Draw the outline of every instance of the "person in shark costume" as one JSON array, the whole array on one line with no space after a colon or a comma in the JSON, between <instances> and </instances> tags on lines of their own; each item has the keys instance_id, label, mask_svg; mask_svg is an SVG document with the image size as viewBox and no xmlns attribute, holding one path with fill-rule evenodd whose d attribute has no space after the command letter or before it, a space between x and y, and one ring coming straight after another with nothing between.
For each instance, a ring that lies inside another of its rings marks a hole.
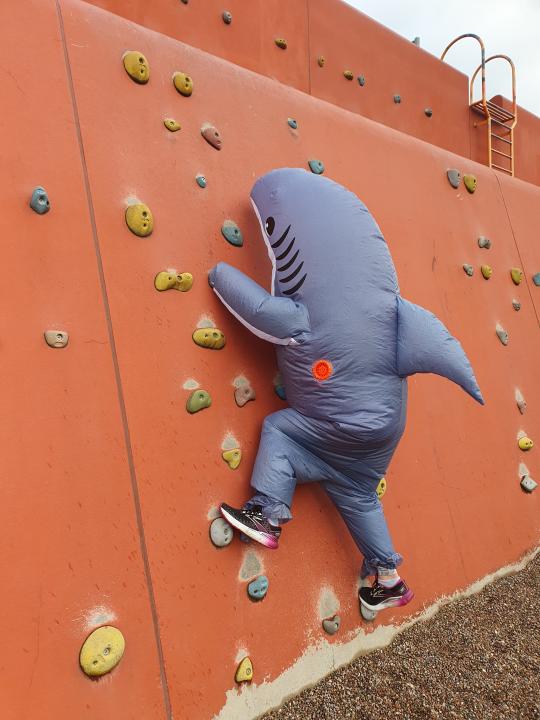
<instances>
[{"instance_id":1,"label":"person in shark costume","mask_svg":"<svg viewBox=\"0 0 540 720\"><path fill-rule=\"evenodd\" d=\"M234 267L220 261L209 273L209 284L227 309L255 334L275 345L290 408L273 413L265 419L251 482L256 494L241 509L221 504L222 516L245 535L272 548L277 548L282 524L292 519L290 508L297 483L319 482L338 509L363 557L361 577L376 576L373 585L363 582L359 602L372 611L409 602L413 595L396 571L403 558L394 548L376 490L387 469L405 427L407 402L407 376L421 372L434 372L455 382L480 403L484 403L474 374L462 347L433 314L401 297L389 249L372 215L356 195L330 179L299 169L282 168L268 173L256 181L250 195L272 263L271 294Z\"/></svg>"}]
</instances>

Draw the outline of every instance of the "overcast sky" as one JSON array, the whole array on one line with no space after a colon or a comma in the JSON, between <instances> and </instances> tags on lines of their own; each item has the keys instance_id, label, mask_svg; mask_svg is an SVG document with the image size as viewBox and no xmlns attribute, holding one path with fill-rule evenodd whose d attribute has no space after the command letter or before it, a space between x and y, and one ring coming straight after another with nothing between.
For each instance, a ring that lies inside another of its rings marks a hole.
<instances>
[{"instance_id":1,"label":"overcast sky","mask_svg":"<svg viewBox=\"0 0 540 720\"><path fill-rule=\"evenodd\" d=\"M421 37L421 47L439 57L452 39L464 33L472 32L480 36L486 47L486 57L499 53L509 55L516 65L517 85L517 103L540 117L540 0L345 0L350 4L394 31L410 40L417 36ZM464 39L452 47L445 59L470 77L480 62L480 47L474 39ZM493 60L487 67L487 97L502 94L511 99L511 79L509 65L504 60ZM475 99L480 99L480 79L477 88Z\"/></svg>"}]
</instances>

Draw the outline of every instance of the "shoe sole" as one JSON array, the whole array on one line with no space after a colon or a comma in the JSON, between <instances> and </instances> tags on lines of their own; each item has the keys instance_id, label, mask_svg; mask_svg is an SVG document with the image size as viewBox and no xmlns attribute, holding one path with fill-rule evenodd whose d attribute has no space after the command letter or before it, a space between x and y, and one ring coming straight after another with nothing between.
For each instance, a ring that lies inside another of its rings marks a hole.
<instances>
[{"instance_id":1,"label":"shoe sole","mask_svg":"<svg viewBox=\"0 0 540 720\"><path fill-rule=\"evenodd\" d=\"M384 609L392 607L398 607L403 606L409 603L414 597L414 592L409 589L404 595L398 598L393 598L374 606L369 604L359 595L359 599L362 605L367 609L373 612L377 612Z\"/></svg>"},{"instance_id":2,"label":"shoe sole","mask_svg":"<svg viewBox=\"0 0 540 720\"><path fill-rule=\"evenodd\" d=\"M220 508L220 512L227 521L227 522L250 538L270 549L278 549L278 542L273 538L263 533L248 527L237 520L234 517L221 507Z\"/></svg>"}]
</instances>

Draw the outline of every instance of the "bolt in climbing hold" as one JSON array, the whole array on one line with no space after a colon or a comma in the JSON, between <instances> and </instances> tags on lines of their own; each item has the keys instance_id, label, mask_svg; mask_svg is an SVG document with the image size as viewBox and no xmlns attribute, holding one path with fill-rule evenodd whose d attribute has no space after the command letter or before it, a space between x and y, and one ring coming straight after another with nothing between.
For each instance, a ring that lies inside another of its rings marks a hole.
<instances>
[{"instance_id":1,"label":"bolt in climbing hold","mask_svg":"<svg viewBox=\"0 0 540 720\"><path fill-rule=\"evenodd\" d=\"M322 624L324 631L330 635L334 635L338 631L340 626L341 620L339 615L336 615L331 618L323 620Z\"/></svg>"},{"instance_id":2,"label":"bolt in climbing hold","mask_svg":"<svg viewBox=\"0 0 540 720\"><path fill-rule=\"evenodd\" d=\"M461 181L461 175L458 169L452 168L447 170L447 177L449 182L453 188L458 188Z\"/></svg>"},{"instance_id":3,"label":"bolt in climbing hold","mask_svg":"<svg viewBox=\"0 0 540 720\"><path fill-rule=\"evenodd\" d=\"M352 81L354 77L354 75L352 71L350 70L345 70L343 73L343 75L347 80Z\"/></svg>"},{"instance_id":4,"label":"bolt in climbing hold","mask_svg":"<svg viewBox=\"0 0 540 720\"><path fill-rule=\"evenodd\" d=\"M519 448L523 451L529 451L534 446L534 442L528 437L524 436L520 438L519 437L518 444Z\"/></svg>"},{"instance_id":5,"label":"bolt in climbing hold","mask_svg":"<svg viewBox=\"0 0 540 720\"><path fill-rule=\"evenodd\" d=\"M518 300L514 299L512 301L512 305L514 309L514 310L519 311L521 308L521 304Z\"/></svg>"},{"instance_id":6,"label":"bolt in climbing hold","mask_svg":"<svg viewBox=\"0 0 540 720\"><path fill-rule=\"evenodd\" d=\"M245 657L240 663L236 671L235 678L236 683L251 682L253 678L253 668L252 663L249 657Z\"/></svg>"},{"instance_id":7,"label":"bolt in climbing hold","mask_svg":"<svg viewBox=\"0 0 540 720\"><path fill-rule=\"evenodd\" d=\"M164 122L164 126L171 132L175 132L180 130L181 128L180 124L174 119L172 118L165 118L163 122Z\"/></svg>"},{"instance_id":8,"label":"bolt in climbing hold","mask_svg":"<svg viewBox=\"0 0 540 720\"><path fill-rule=\"evenodd\" d=\"M433 113L433 112L432 108L428 107L424 109L424 112L427 117L432 117Z\"/></svg>"},{"instance_id":9,"label":"bolt in climbing hold","mask_svg":"<svg viewBox=\"0 0 540 720\"><path fill-rule=\"evenodd\" d=\"M474 272L474 269L472 265L468 264L463 264L463 268L465 272L468 276L473 276Z\"/></svg>"},{"instance_id":10,"label":"bolt in climbing hold","mask_svg":"<svg viewBox=\"0 0 540 720\"><path fill-rule=\"evenodd\" d=\"M102 626L93 631L86 639L81 648L79 659L80 665L83 671L87 676L94 677L101 676L109 672L116 667L122 658L125 648L125 641L123 635L117 628L110 626Z\"/></svg>"},{"instance_id":11,"label":"bolt in climbing hold","mask_svg":"<svg viewBox=\"0 0 540 720\"><path fill-rule=\"evenodd\" d=\"M366 82L365 76L363 75L359 75L357 78L357 80L360 86L364 86Z\"/></svg>"},{"instance_id":12,"label":"bolt in climbing hold","mask_svg":"<svg viewBox=\"0 0 540 720\"><path fill-rule=\"evenodd\" d=\"M540 286L540 272L532 276L532 279L535 286Z\"/></svg>"},{"instance_id":13,"label":"bolt in climbing hold","mask_svg":"<svg viewBox=\"0 0 540 720\"><path fill-rule=\"evenodd\" d=\"M195 179L200 188L206 188L207 184L207 180L205 176L201 174L197 174Z\"/></svg>"},{"instance_id":14,"label":"bolt in climbing hold","mask_svg":"<svg viewBox=\"0 0 540 720\"><path fill-rule=\"evenodd\" d=\"M318 66L322 68L325 64L326 60L324 56L320 55L319 55L317 59Z\"/></svg>"},{"instance_id":15,"label":"bolt in climbing hold","mask_svg":"<svg viewBox=\"0 0 540 720\"><path fill-rule=\"evenodd\" d=\"M287 47L287 41L283 38L276 38L275 41L276 46L282 49L286 49Z\"/></svg>"},{"instance_id":16,"label":"bolt in climbing hold","mask_svg":"<svg viewBox=\"0 0 540 720\"><path fill-rule=\"evenodd\" d=\"M395 104L400 104L401 102L401 96L397 94L393 96L393 99Z\"/></svg>"},{"instance_id":17,"label":"bolt in climbing hold","mask_svg":"<svg viewBox=\"0 0 540 720\"><path fill-rule=\"evenodd\" d=\"M238 468L241 461L241 451L238 447L234 449L226 450L222 453L222 457L225 462L229 465L230 469L234 470Z\"/></svg>"},{"instance_id":18,"label":"bolt in climbing hold","mask_svg":"<svg viewBox=\"0 0 540 720\"><path fill-rule=\"evenodd\" d=\"M499 339L504 346L508 345L509 337L507 331L506 331L499 325L497 325L496 329L496 333Z\"/></svg>"},{"instance_id":19,"label":"bolt in climbing hold","mask_svg":"<svg viewBox=\"0 0 540 720\"><path fill-rule=\"evenodd\" d=\"M316 159L308 160L308 164L311 170L314 174L322 174L324 171L324 165L322 161Z\"/></svg>"},{"instance_id":20,"label":"bolt in climbing hold","mask_svg":"<svg viewBox=\"0 0 540 720\"><path fill-rule=\"evenodd\" d=\"M197 389L190 394L186 402L186 409L190 414L194 414L202 410L211 406L211 398L208 392L201 389Z\"/></svg>"},{"instance_id":21,"label":"bolt in climbing hold","mask_svg":"<svg viewBox=\"0 0 540 720\"><path fill-rule=\"evenodd\" d=\"M487 265L482 265L481 268L481 272L483 276L485 279L489 279L492 275L493 272L491 266Z\"/></svg>"},{"instance_id":22,"label":"bolt in climbing hold","mask_svg":"<svg viewBox=\"0 0 540 720\"><path fill-rule=\"evenodd\" d=\"M249 584L247 588L248 595L251 599L255 601L259 601L263 599L267 593L269 585L269 580L265 575L261 575L251 582Z\"/></svg>"},{"instance_id":23,"label":"bolt in climbing hold","mask_svg":"<svg viewBox=\"0 0 540 720\"><path fill-rule=\"evenodd\" d=\"M141 53L137 51L126 51L122 57L124 67L129 76L136 82L140 84L146 84L149 80L149 75L150 71L148 62L145 56Z\"/></svg>"},{"instance_id":24,"label":"bolt in climbing hold","mask_svg":"<svg viewBox=\"0 0 540 720\"><path fill-rule=\"evenodd\" d=\"M491 244L492 244L490 239L484 236L479 236L478 239L478 245L480 248L489 249L491 248Z\"/></svg>"},{"instance_id":25,"label":"bolt in climbing hold","mask_svg":"<svg viewBox=\"0 0 540 720\"><path fill-rule=\"evenodd\" d=\"M159 272L154 279L155 290L162 291L173 289L183 292L189 291L191 289L193 282L193 276L189 273L178 273L176 270L172 269Z\"/></svg>"},{"instance_id":26,"label":"bolt in climbing hold","mask_svg":"<svg viewBox=\"0 0 540 720\"><path fill-rule=\"evenodd\" d=\"M517 268L513 268L510 270L511 278L515 285L519 285L522 281L523 277L523 273L521 269Z\"/></svg>"},{"instance_id":27,"label":"bolt in climbing hold","mask_svg":"<svg viewBox=\"0 0 540 720\"><path fill-rule=\"evenodd\" d=\"M176 71L172 76L173 84L177 91L182 95L188 97L192 95L193 89L193 82L192 78L185 73Z\"/></svg>"},{"instance_id":28,"label":"bolt in climbing hold","mask_svg":"<svg viewBox=\"0 0 540 720\"><path fill-rule=\"evenodd\" d=\"M223 518L221 517L214 519L210 526L210 538L212 543L217 547L225 547L231 543L234 535L232 526Z\"/></svg>"},{"instance_id":29,"label":"bolt in climbing hold","mask_svg":"<svg viewBox=\"0 0 540 720\"><path fill-rule=\"evenodd\" d=\"M219 132L215 127L208 123L204 123L201 128L201 133L205 140L212 146L218 150L221 150L222 144L222 139Z\"/></svg>"},{"instance_id":30,"label":"bolt in climbing hold","mask_svg":"<svg viewBox=\"0 0 540 720\"><path fill-rule=\"evenodd\" d=\"M29 204L32 209L39 214L43 214L47 213L50 209L50 202L46 190L42 186L38 186L33 190Z\"/></svg>"},{"instance_id":31,"label":"bolt in climbing hold","mask_svg":"<svg viewBox=\"0 0 540 720\"><path fill-rule=\"evenodd\" d=\"M383 497L387 489L387 482L384 476L383 478L381 478L378 484L376 489L376 493L379 499Z\"/></svg>"},{"instance_id":32,"label":"bolt in climbing hold","mask_svg":"<svg viewBox=\"0 0 540 720\"><path fill-rule=\"evenodd\" d=\"M223 236L231 245L239 247L243 245L243 237L240 229L234 221L230 220L225 220L221 228L221 232Z\"/></svg>"},{"instance_id":33,"label":"bolt in climbing hold","mask_svg":"<svg viewBox=\"0 0 540 720\"><path fill-rule=\"evenodd\" d=\"M54 330L48 330L44 332L45 341L50 347L57 348L61 348L65 347L68 343L69 338L68 333L64 331Z\"/></svg>"},{"instance_id":34,"label":"bolt in climbing hold","mask_svg":"<svg viewBox=\"0 0 540 720\"><path fill-rule=\"evenodd\" d=\"M143 237L149 236L153 230L153 216L148 206L142 203L139 203L128 206L125 212L125 218L127 226L132 232L138 236Z\"/></svg>"},{"instance_id":35,"label":"bolt in climbing hold","mask_svg":"<svg viewBox=\"0 0 540 720\"><path fill-rule=\"evenodd\" d=\"M469 193L474 193L476 189L477 184L477 180L475 176L470 174L463 175L463 181L466 188Z\"/></svg>"},{"instance_id":36,"label":"bolt in climbing hold","mask_svg":"<svg viewBox=\"0 0 540 720\"><path fill-rule=\"evenodd\" d=\"M250 384L242 384L235 388L234 395L236 403L238 407L242 407L247 404L247 402L255 400L256 395L254 390Z\"/></svg>"},{"instance_id":37,"label":"bolt in climbing hold","mask_svg":"<svg viewBox=\"0 0 540 720\"><path fill-rule=\"evenodd\" d=\"M524 475L521 479L520 485L524 491L531 493L537 487L537 483L528 475Z\"/></svg>"},{"instance_id":38,"label":"bolt in climbing hold","mask_svg":"<svg viewBox=\"0 0 540 720\"><path fill-rule=\"evenodd\" d=\"M224 11L222 14L222 18L224 23L228 25L231 24L232 20L232 16L231 12L227 11Z\"/></svg>"},{"instance_id":39,"label":"bolt in climbing hold","mask_svg":"<svg viewBox=\"0 0 540 720\"><path fill-rule=\"evenodd\" d=\"M196 344L202 347L213 349L222 349L225 345L226 340L224 335L221 331L214 327L208 327L195 330L192 335L192 338Z\"/></svg>"},{"instance_id":40,"label":"bolt in climbing hold","mask_svg":"<svg viewBox=\"0 0 540 720\"><path fill-rule=\"evenodd\" d=\"M292 118L288 118L288 120L287 121L289 126L293 129L297 129L298 125L296 119Z\"/></svg>"}]
</instances>

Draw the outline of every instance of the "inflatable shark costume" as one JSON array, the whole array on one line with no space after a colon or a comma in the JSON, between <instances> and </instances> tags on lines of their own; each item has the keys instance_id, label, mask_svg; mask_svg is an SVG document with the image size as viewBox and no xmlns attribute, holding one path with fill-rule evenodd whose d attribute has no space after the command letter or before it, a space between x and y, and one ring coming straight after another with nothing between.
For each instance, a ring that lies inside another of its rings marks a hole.
<instances>
[{"instance_id":1,"label":"inflatable shark costume","mask_svg":"<svg viewBox=\"0 0 540 720\"><path fill-rule=\"evenodd\" d=\"M266 417L251 482L256 494L249 503L262 506L264 516L282 523L290 519L292 499L297 483L320 482L343 518L364 558L360 576L376 574L377 567L395 568L403 561L392 543L376 489L389 464L406 424L407 376L420 372L434 372L455 382L480 403L484 403L473 372L461 345L433 314L401 297L389 248L367 207L351 192L326 177L298 169L279 169L262 176L254 185L251 196L273 267L271 295L236 268L221 262L210 271L209 282L224 305L253 333L275 344L290 407Z\"/></svg>"}]
</instances>

